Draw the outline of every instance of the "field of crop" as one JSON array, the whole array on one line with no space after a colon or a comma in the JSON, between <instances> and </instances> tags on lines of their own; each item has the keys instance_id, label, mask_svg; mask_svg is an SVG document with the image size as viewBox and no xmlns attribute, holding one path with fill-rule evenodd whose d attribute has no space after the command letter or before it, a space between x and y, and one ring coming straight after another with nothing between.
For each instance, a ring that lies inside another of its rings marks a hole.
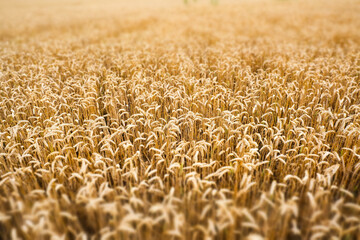
<instances>
[{"instance_id":1,"label":"field of crop","mask_svg":"<svg viewBox=\"0 0 360 240\"><path fill-rule=\"evenodd\" d=\"M360 239L360 2L356 0L286 0L221 0L217 3L213 1L119 0L90 1L0 0L0 239L207 239Z\"/></svg>"}]
</instances>

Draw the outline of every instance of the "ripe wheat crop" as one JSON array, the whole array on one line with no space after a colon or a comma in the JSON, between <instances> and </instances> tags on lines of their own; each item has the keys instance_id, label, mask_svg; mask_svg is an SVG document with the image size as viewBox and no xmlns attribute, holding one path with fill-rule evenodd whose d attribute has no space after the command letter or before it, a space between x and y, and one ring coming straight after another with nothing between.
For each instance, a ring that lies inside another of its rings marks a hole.
<instances>
[{"instance_id":1,"label":"ripe wheat crop","mask_svg":"<svg viewBox=\"0 0 360 240\"><path fill-rule=\"evenodd\" d=\"M0 239L207 239L360 239L360 5L358 0L300 1L293 0L221 1L168 1L162 0L106 1L90 1L0 0Z\"/></svg>"}]
</instances>

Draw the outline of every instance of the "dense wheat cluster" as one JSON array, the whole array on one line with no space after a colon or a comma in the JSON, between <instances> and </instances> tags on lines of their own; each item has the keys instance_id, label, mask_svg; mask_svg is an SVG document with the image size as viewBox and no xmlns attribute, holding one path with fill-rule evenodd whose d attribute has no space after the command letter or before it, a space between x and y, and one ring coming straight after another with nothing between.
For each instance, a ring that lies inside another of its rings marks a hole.
<instances>
[{"instance_id":1,"label":"dense wheat cluster","mask_svg":"<svg viewBox=\"0 0 360 240\"><path fill-rule=\"evenodd\" d=\"M360 4L357 0L335 1L224 1L212 5L210 1L189 2L156 0L148 1L25 1L17 0L0 2L0 239L306 239L360 239Z\"/></svg>"}]
</instances>

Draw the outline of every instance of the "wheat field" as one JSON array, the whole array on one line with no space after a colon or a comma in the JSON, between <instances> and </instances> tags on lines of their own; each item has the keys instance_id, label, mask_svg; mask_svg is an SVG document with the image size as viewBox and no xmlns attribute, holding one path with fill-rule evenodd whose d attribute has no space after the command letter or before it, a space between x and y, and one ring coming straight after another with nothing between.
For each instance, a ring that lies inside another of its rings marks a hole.
<instances>
[{"instance_id":1,"label":"wheat field","mask_svg":"<svg viewBox=\"0 0 360 240\"><path fill-rule=\"evenodd\" d=\"M50 1L0 0L0 239L207 239L360 239L360 2L356 0L266 0L172 1L158 0Z\"/></svg>"}]
</instances>

